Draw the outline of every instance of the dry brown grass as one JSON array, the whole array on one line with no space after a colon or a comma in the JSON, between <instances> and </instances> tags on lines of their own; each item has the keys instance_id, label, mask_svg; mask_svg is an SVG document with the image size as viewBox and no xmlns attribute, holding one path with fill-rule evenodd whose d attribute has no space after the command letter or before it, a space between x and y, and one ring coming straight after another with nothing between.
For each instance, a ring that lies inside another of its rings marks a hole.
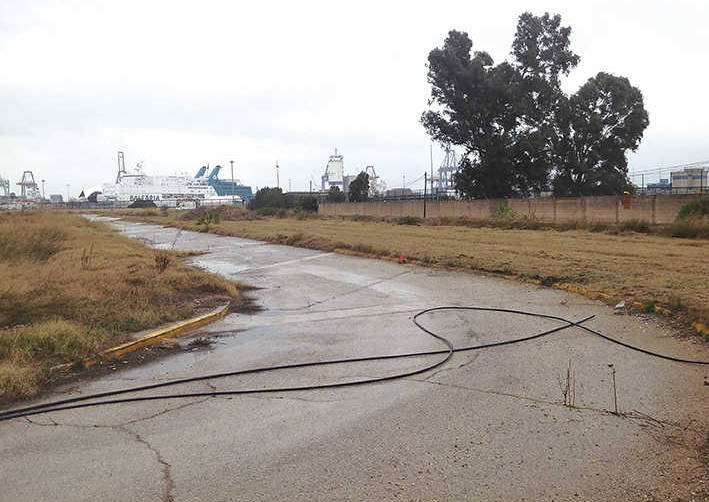
<instances>
[{"instance_id":1,"label":"dry brown grass","mask_svg":"<svg viewBox=\"0 0 709 502\"><path fill-rule=\"evenodd\" d=\"M176 252L152 250L136 240L124 237L102 224L91 222L78 215L47 211L46 212L0 213L0 401L34 395L49 378L49 367L59 363L81 360L112 344L126 340L130 333L195 314L194 299L208 297L214 302L241 301L239 285L213 274L202 272L181 262Z\"/></svg>"},{"instance_id":2,"label":"dry brown grass","mask_svg":"<svg viewBox=\"0 0 709 502\"><path fill-rule=\"evenodd\" d=\"M220 224L204 225L183 217L182 213L171 211L154 216L126 213L132 218L199 231L203 231L325 250L340 248L391 257L401 256L427 264L447 266L460 269L497 273L538 280L548 285L558 281L631 301L650 302L675 310L689 320L706 324L709 319L709 290L706 279L709 275L709 242L628 232L617 235L579 230L560 231L551 229L529 230L458 226L405 225L378 221L355 221L338 218L242 218L233 222L222 218Z\"/></svg>"}]
</instances>

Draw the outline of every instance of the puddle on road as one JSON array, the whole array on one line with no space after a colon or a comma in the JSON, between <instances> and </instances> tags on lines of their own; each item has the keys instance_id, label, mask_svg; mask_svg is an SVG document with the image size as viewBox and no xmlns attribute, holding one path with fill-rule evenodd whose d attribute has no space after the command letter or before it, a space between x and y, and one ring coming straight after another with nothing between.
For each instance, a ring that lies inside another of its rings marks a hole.
<instances>
[{"instance_id":1,"label":"puddle on road","mask_svg":"<svg viewBox=\"0 0 709 502\"><path fill-rule=\"evenodd\" d=\"M195 259L190 261L191 264L196 267L207 271L225 276L235 275L251 268L249 265L240 265L225 261L203 260Z\"/></svg>"}]
</instances>

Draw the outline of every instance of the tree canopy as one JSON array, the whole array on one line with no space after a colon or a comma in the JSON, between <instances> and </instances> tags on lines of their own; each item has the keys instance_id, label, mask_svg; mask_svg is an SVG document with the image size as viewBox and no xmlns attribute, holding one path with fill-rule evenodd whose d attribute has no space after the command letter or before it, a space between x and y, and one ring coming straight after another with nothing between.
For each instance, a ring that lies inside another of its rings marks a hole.
<instances>
[{"instance_id":1,"label":"tree canopy","mask_svg":"<svg viewBox=\"0 0 709 502\"><path fill-rule=\"evenodd\" d=\"M636 150L649 121L647 113L644 108L641 92L630 84L627 78L615 76L601 72L584 84L575 95L563 100L556 115L556 129L554 137L553 159L556 167L552 181L554 193L558 195L599 195L625 192L628 186L626 150Z\"/></svg>"},{"instance_id":2,"label":"tree canopy","mask_svg":"<svg viewBox=\"0 0 709 502\"><path fill-rule=\"evenodd\" d=\"M367 200L369 195L369 175L365 171L361 171L354 180L350 182L348 192L349 202L362 202Z\"/></svg>"},{"instance_id":3,"label":"tree canopy","mask_svg":"<svg viewBox=\"0 0 709 502\"><path fill-rule=\"evenodd\" d=\"M344 192L340 190L339 186L333 185L329 189L327 196L327 202L345 202L346 196Z\"/></svg>"},{"instance_id":4,"label":"tree canopy","mask_svg":"<svg viewBox=\"0 0 709 502\"><path fill-rule=\"evenodd\" d=\"M648 122L640 91L630 85L627 79L602 73L591 79L572 97L565 96L559 82L579 63L579 57L569 48L571 28L562 26L560 16L545 14L539 17L526 12L520 16L512 46L512 61L495 64L491 56L483 51L471 52L474 45L466 33L453 30L449 32L442 48L433 49L428 56L428 78L431 88L430 108L421 117L422 124L434 140L463 148L460 169L455 181L458 191L466 198L524 196L538 194L553 184L555 193L581 195L619 192L627 185L627 163L624 152L636 149Z\"/></svg>"},{"instance_id":5,"label":"tree canopy","mask_svg":"<svg viewBox=\"0 0 709 502\"><path fill-rule=\"evenodd\" d=\"M249 201L248 207L253 210L266 207L285 208L291 205L287 197L280 188L274 188L264 187L256 192L255 196Z\"/></svg>"}]
</instances>

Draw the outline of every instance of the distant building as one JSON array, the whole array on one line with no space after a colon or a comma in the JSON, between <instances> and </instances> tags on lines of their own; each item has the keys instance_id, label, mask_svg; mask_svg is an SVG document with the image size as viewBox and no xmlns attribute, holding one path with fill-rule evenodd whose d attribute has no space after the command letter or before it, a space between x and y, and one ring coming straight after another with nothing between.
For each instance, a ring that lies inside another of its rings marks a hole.
<instances>
[{"instance_id":1,"label":"distant building","mask_svg":"<svg viewBox=\"0 0 709 502\"><path fill-rule=\"evenodd\" d=\"M51 194L50 197L50 202L53 204L61 204L63 201L63 196L60 194Z\"/></svg>"},{"instance_id":2,"label":"distant building","mask_svg":"<svg viewBox=\"0 0 709 502\"><path fill-rule=\"evenodd\" d=\"M411 189L407 188L393 188L385 191L383 195L385 198L389 197L393 198L397 198L404 197L402 198L410 197L414 195L414 193Z\"/></svg>"},{"instance_id":3,"label":"distant building","mask_svg":"<svg viewBox=\"0 0 709 502\"><path fill-rule=\"evenodd\" d=\"M660 194L667 193L671 193L672 189L672 185L668 179L660 179L658 183L648 183L646 186L646 192L651 193Z\"/></svg>"},{"instance_id":4,"label":"distant building","mask_svg":"<svg viewBox=\"0 0 709 502\"><path fill-rule=\"evenodd\" d=\"M704 167L697 167L695 168L685 168L684 170L671 173L671 189L673 193L695 193L709 190L708 175L709 170Z\"/></svg>"},{"instance_id":5,"label":"distant building","mask_svg":"<svg viewBox=\"0 0 709 502\"><path fill-rule=\"evenodd\" d=\"M337 149L335 149L334 155L330 155L325 172L322 177L322 191L327 192L333 186L338 186L340 190L345 191L344 180L344 171L343 156L338 154Z\"/></svg>"}]
</instances>

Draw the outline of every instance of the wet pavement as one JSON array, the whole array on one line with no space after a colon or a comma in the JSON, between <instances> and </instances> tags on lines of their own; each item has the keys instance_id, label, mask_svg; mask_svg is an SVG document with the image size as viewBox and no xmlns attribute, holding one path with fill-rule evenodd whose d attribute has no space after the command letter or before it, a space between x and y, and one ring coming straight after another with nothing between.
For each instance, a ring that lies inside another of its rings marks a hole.
<instances>
[{"instance_id":1,"label":"wet pavement","mask_svg":"<svg viewBox=\"0 0 709 502\"><path fill-rule=\"evenodd\" d=\"M708 478L697 449L705 442L709 407L707 403L706 368L655 359L604 341L575 327L535 341L455 355L445 366L423 374L386 383L334 389L225 397L178 399L63 411L0 423L0 500L571 500L704 500ZM202 330L201 336L217 336L210 348L181 353L57 392L54 399L197 375L306 361L430 350L445 347L412 324L412 316L426 308L447 305L491 307L526 310L576 320L595 314L587 325L635 345L681 357L709 360L709 349L689 339L681 340L653 320L615 314L613 309L586 297L496 278L437 270L143 224L115 222L120 231L157 247L206 251L191 260L196 266L261 288L248 293L263 311L232 314ZM323 384L391 375L428 365L441 355L270 372L152 390L151 394ZM459 346L486 343L524 336L557 326L559 322L511 314L441 310L420 317L421 324ZM575 407L563 406L568 366L574 376ZM615 414L610 365L616 369L619 416Z\"/></svg>"}]
</instances>

